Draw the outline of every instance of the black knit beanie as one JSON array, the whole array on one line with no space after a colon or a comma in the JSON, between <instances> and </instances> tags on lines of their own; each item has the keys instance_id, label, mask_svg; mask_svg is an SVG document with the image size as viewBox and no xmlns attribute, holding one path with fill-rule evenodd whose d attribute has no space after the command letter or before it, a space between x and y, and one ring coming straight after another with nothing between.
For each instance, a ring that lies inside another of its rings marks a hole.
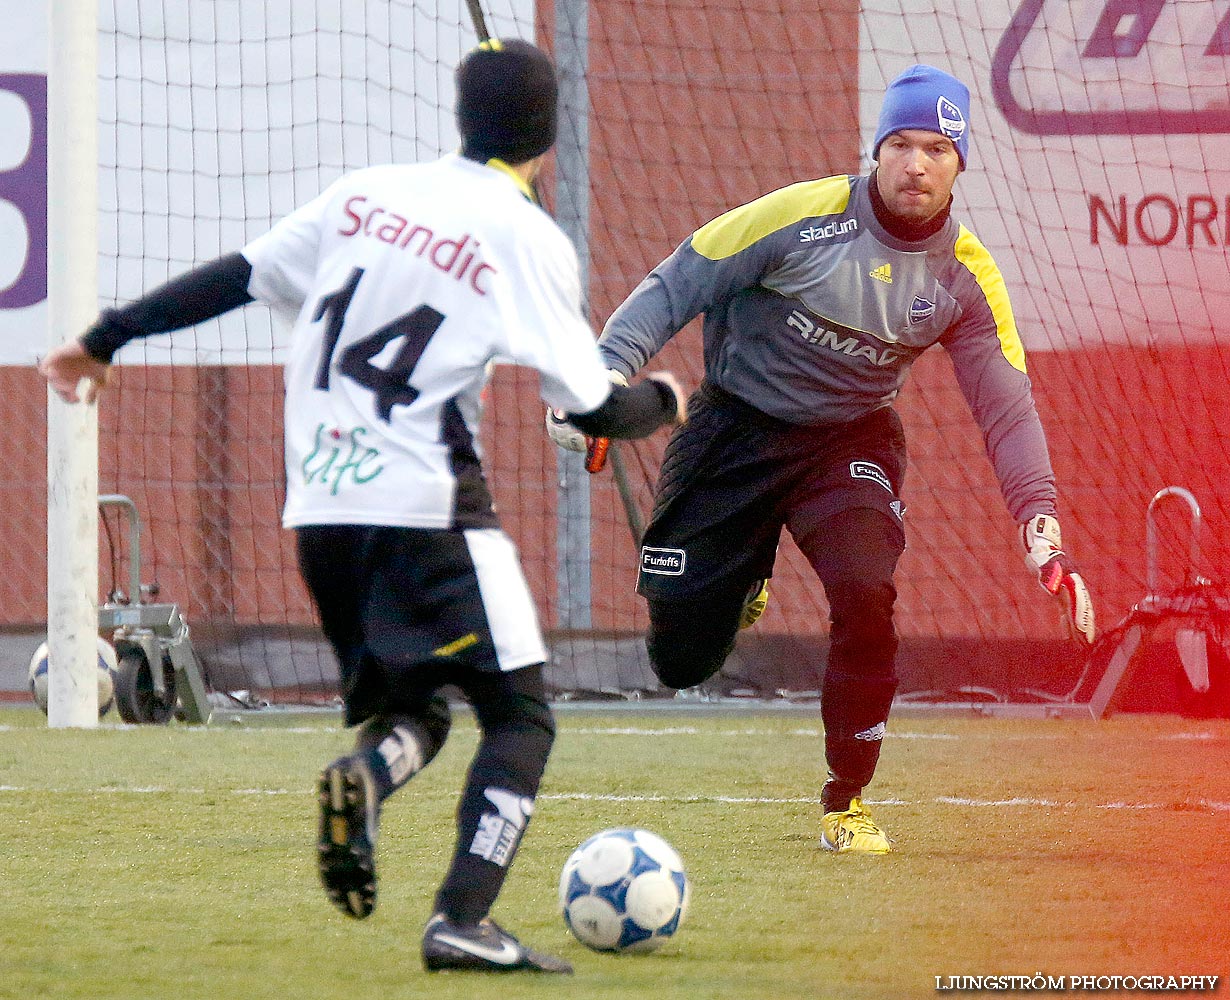
<instances>
[{"instance_id":1,"label":"black knit beanie","mask_svg":"<svg viewBox=\"0 0 1230 1000\"><path fill-rule=\"evenodd\" d=\"M483 162L495 157L515 165L548 151L555 142L557 130L557 84L554 69L547 55L533 44L517 39L505 41L493 39L468 52L460 63L456 75L456 117L462 140L462 155Z\"/></svg>"}]
</instances>

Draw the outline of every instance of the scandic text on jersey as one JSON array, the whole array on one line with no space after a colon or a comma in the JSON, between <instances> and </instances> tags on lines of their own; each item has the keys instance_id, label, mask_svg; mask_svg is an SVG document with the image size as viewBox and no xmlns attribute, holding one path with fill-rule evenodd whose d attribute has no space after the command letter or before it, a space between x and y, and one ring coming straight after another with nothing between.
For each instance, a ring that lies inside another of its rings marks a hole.
<instances>
[{"instance_id":1,"label":"scandic text on jersey","mask_svg":"<svg viewBox=\"0 0 1230 1000\"><path fill-rule=\"evenodd\" d=\"M459 282L468 276L470 288L479 295L487 295L489 289L479 281L485 272L495 273L498 269L482 260L479 250L480 242L467 232L457 239L441 236L437 238L434 230L420 224L411 224L409 220L381 206L366 207L367 196L357 195L347 199L343 207L349 222L338 230L342 236L361 236L374 238L400 250L408 251L418 258L425 258L439 270L452 275Z\"/></svg>"}]
</instances>

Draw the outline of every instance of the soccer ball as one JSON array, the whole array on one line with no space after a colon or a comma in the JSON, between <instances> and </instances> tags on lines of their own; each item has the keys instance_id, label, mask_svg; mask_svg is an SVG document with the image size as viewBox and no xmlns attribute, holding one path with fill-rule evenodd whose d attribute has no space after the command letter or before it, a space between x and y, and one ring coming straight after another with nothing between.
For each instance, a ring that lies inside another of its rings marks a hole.
<instances>
[{"instance_id":1,"label":"soccer ball","mask_svg":"<svg viewBox=\"0 0 1230 1000\"><path fill-rule=\"evenodd\" d=\"M117 657L113 646L99 636L97 640L98 656L98 709L100 718L108 712L114 703L115 680L117 665ZM34 701L46 715L48 708L48 645L45 640L34 652L29 665L29 684Z\"/></svg>"},{"instance_id":2,"label":"soccer ball","mask_svg":"<svg viewBox=\"0 0 1230 1000\"><path fill-rule=\"evenodd\" d=\"M593 950L613 952L651 952L677 932L687 912L691 889L679 854L660 836L642 829L618 828L601 831L583 842L569 857L560 876L559 900L565 924L577 940Z\"/></svg>"}]
</instances>

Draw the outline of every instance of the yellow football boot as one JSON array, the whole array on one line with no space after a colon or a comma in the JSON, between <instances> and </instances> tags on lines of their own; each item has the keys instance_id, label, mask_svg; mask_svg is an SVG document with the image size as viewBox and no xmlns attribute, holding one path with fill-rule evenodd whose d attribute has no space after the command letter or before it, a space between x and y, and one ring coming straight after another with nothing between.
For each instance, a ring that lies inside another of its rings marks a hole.
<instances>
[{"instance_id":1,"label":"yellow football boot","mask_svg":"<svg viewBox=\"0 0 1230 1000\"><path fill-rule=\"evenodd\" d=\"M749 628L758 620L766 609L769 597L768 579L760 579L753 582L744 603L740 618L739 626L740 630Z\"/></svg>"},{"instance_id":2,"label":"yellow football boot","mask_svg":"<svg viewBox=\"0 0 1230 1000\"><path fill-rule=\"evenodd\" d=\"M858 796L851 800L848 810L825 813L823 817L821 846L826 850L842 853L884 854L892 851L891 841L873 820Z\"/></svg>"}]
</instances>

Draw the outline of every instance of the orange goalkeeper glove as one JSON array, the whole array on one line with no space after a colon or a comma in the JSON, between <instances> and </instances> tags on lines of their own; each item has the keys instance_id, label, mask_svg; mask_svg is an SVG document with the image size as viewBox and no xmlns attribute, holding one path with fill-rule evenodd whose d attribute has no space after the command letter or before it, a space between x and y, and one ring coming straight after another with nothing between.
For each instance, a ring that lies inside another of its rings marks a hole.
<instances>
[{"instance_id":1,"label":"orange goalkeeper glove","mask_svg":"<svg viewBox=\"0 0 1230 1000\"><path fill-rule=\"evenodd\" d=\"M606 437L591 437L583 434L567 420L563 411L548 409L546 423L548 434L554 443L563 449L585 453L585 470L592 474L600 472L605 465L610 446L611 439ZM614 369L608 369L608 378L612 385L629 386L626 377L620 372Z\"/></svg>"},{"instance_id":2,"label":"orange goalkeeper glove","mask_svg":"<svg viewBox=\"0 0 1230 1000\"><path fill-rule=\"evenodd\" d=\"M1020 525L1020 536L1025 549L1027 564L1038 572L1040 586L1061 601L1064 622L1072 639L1088 645L1093 643L1095 636L1095 624L1094 611L1089 593L1081 575L1062 548L1061 531L1057 520L1053 515L1039 514Z\"/></svg>"}]
</instances>

